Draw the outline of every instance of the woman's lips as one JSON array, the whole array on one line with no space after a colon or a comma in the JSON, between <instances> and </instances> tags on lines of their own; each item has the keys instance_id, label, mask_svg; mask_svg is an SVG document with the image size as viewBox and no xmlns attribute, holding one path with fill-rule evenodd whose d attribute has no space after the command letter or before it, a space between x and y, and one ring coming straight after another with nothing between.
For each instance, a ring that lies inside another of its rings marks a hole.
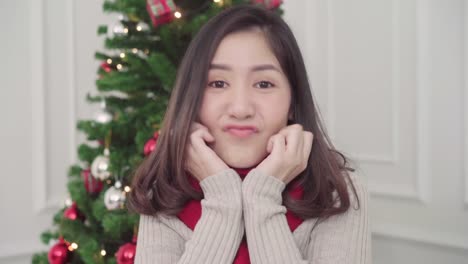
<instances>
[{"instance_id":1,"label":"woman's lips","mask_svg":"<svg viewBox=\"0 0 468 264\"><path fill-rule=\"evenodd\" d=\"M244 138L248 137L255 133L255 130L253 129L242 129L234 128L231 128L227 129L227 132L232 135L237 137Z\"/></svg>"},{"instance_id":2,"label":"woman's lips","mask_svg":"<svg viewBox=\"0 0 468 264\"><path fill-rule=\"evenodd\" d=\"M224 130L235 137L244 138L248 137L257 132L257 128L253 126L243 126L229 125L225 127Z\"/></svg>"}]
</instances>

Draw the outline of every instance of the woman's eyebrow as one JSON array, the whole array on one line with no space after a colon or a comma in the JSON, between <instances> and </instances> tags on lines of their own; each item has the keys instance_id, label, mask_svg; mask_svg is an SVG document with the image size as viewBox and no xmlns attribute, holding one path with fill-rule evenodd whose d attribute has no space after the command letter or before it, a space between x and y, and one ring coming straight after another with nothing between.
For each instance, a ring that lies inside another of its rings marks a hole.
<instances>
[{"instance_id":1,"label":"woman's eyebrow","mask_svg":"<svg viewBox=\"0 0 468 264\"><path fill-rule=\"evenodd\" d=\"M281 73L281 72L278 68L271 64L262 64L260 65L256 65L250 68L249 71L253 72L269 70L273 70L278 72ZM216 69L230 71L232 71L232 69L230 66L223 64L210 64L209 70Z\"/></svg>"},{"instance_id":2,"label":"woman's eyebrow","mask_svg":"<svg viewBox=\"0 0 468 264\"><path fill-rule=\"evenodd\" d=\"M281 71L275 66L271 64L263 64L261 65L257 65L253 67L251 67L250 71L254 72L258 71L273 70L278 72L281 73Z\"/></svg>"},{"instance_id":3,"label":"woman's eyebrow","mask_svg":"<svg viewBox=\"0 0 468 264\"><path fill-rule=\"evenodd\" d=\"M230 71L232 71L232 68L226 65L222 64L210 64L209 70L216 69Z\"/></svg>"}]
</instances>

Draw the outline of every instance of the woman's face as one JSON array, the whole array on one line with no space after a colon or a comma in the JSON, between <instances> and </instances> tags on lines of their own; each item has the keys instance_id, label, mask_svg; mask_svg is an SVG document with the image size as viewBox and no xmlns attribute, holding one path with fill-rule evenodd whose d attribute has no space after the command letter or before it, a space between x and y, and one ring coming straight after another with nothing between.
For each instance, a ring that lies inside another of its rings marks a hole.
<instances>
[{"instance_id":1,"label":"woman's face","mask_svg":"<svg viewBox=\"0 0 468 264\"><path fill-rule=\"evenodd\" d=\"M228 166L239 168L248 168L260 163L268 154L266 150L268 139L287 124L291 99L291 89L288 81L262 32L258 28L246 31L236 32L228 35L222 40L211 63L199 117L202 124L207 127L215 139L214 143L209 145Z\"/></svg>"}]
</instances>

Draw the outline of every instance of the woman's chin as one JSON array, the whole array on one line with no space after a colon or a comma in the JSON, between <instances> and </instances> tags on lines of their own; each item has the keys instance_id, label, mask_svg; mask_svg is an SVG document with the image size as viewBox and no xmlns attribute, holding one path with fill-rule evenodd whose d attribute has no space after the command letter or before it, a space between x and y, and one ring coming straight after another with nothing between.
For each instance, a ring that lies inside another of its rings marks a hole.
<instances>
[{"instance_id":1,"label":"woman's chin","mask_svg":"<svg viewBox=\"0 0 468 264\"><path fill-rule=\"evenodd\" d=\"M246 168L250 168L255 166L259 164L263 159L264 158L260 155L254 155L256 156L250 155L242 155L238 156L231 156L223 158L224 162L230 167L233 168L237 168L241 169Z\"/></svg>"},{"instance_id":2,"label":"woman's chin","mask_svg":"<svg viewBox=\"0 0 468 264\"><path fill-rule=\"evenodd\" d=\"M255 142L258 144L251 144L247 146L244 144L215 144L210 146L214 151L229 167L242 169L247 168L251 168L255 167L269 155L266 151L266 146L265 146L259 142ZM220 142L225 142L221 141L217 141Z\"/></svg>"}]
</instances>

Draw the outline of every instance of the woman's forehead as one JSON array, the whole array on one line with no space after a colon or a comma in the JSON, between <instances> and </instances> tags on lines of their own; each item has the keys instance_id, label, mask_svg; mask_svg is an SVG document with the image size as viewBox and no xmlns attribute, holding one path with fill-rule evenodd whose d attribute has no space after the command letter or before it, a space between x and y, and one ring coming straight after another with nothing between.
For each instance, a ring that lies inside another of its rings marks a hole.
<instances>
[{"instance_id":1,"label":"woman's forehead","mask_svg":"<svg viewBox=\"0 0 468 264\"><path fill-rule=\"evenodd\" d=\"M268 42L264 34L260 32L245 31L228 34L220 43L210 64L210 69L227 70L234 70L239 69L256 71L265 69L278 70L280 67L279 63Z\"/></svg>"}]
</instances>

